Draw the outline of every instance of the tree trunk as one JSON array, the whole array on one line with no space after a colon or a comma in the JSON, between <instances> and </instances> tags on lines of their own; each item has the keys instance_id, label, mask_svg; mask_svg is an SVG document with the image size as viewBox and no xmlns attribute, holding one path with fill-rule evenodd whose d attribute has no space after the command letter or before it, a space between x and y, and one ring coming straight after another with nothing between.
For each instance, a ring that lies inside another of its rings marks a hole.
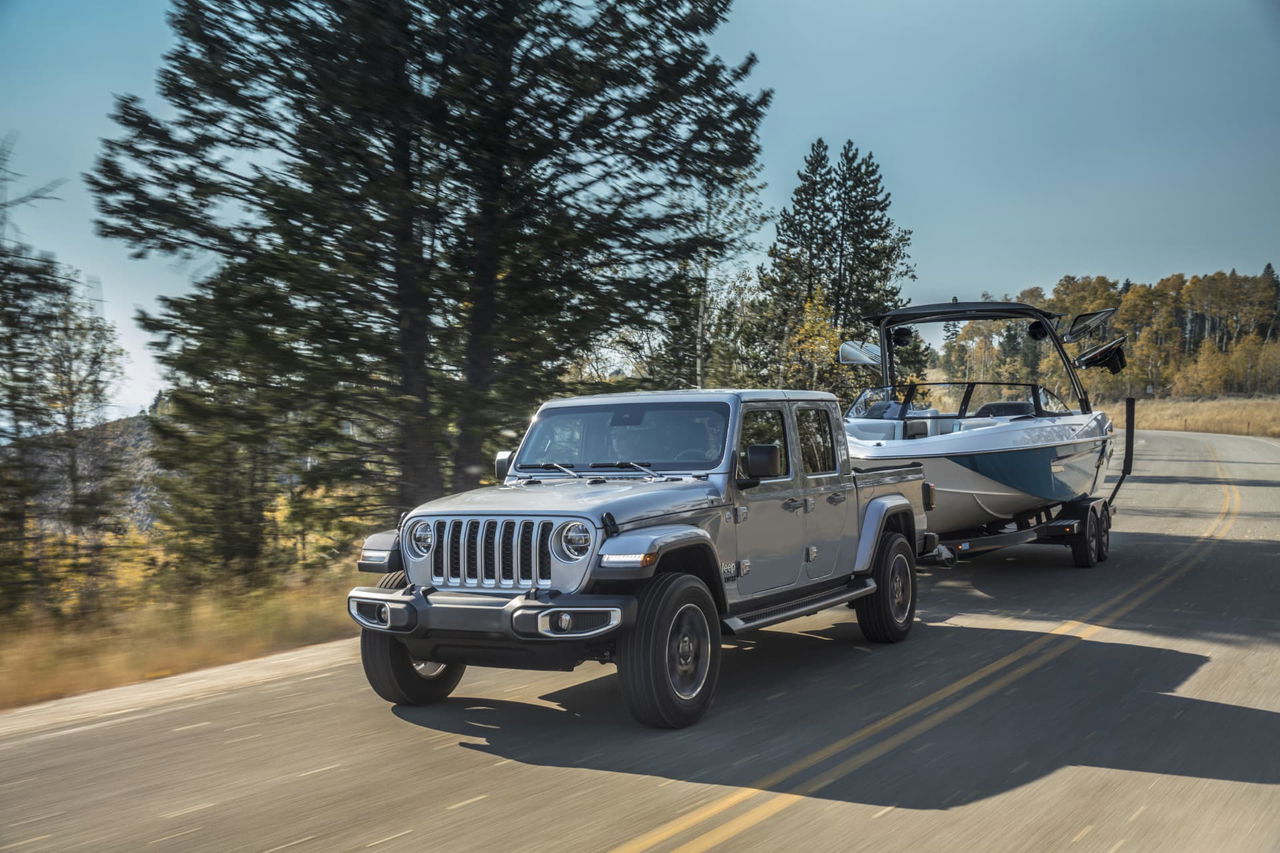
<instances>
[{"instance_id":1,"label":"tree trunk","mask_svg":"<svg viewBox=\"0 0 1280 853\"><path fill-rule=\"evenodd\" d=\"M517 15L516 3L504 2L492 11L497 20L493 31L504 33L494 48L495 71L489 103L493 106L486 119L490 144L476 155L476 215L473 225L473 258L463 368L466 387L457 416L458 435L453 454L453 486L456 491L476 487L489 468L484 453L484 442L494 424L492 392L496 351L493 338L498 302L498 285L504 246L503 221L506 199L507 164L511 114L510 93L518 29L512 25Z\"/></svg>"},{"instance_id":2,"label":"tree trunk","mask_svg":"<svg viewBox=\"0 0 1280 853\"><path fill-rule=\"evenodd\" d=\"M423 245L418 225L419 211L415 200L416 180L414 155L417 139L408 122L399 122L392 133L391 160L399 188L393 235L393 268L398 314L400 391L406 402L401 412L396 453L399 470L397 505L398 511L407 511L423 501L439 496L443 490L428 363L431 342L429 322L430 306L422 278ZM410 14L401 6L397 6L395 34L406 42L391 55L391 75L406 104L411 102L413 89L405 67Z\"/></svg>"}]
</instances>

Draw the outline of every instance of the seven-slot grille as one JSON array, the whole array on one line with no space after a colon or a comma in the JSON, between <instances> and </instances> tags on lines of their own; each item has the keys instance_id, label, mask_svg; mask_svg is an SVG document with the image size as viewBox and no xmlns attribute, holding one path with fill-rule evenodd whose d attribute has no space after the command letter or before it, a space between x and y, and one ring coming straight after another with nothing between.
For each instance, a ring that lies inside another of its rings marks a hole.
<instances>
[{"instance_id":1,"label":"seven-slot grille","mask_svg":"<svg viewBox=\"0 0 1280 853\"><path fill-rule=\"evenodd\" d=\"M429 557L431 583L453 587L548 588L552 586L552 560L550 540L556 522L544 519L498 518L453 518L434 520L434 546Z\"/></svg>"}]
</instances>

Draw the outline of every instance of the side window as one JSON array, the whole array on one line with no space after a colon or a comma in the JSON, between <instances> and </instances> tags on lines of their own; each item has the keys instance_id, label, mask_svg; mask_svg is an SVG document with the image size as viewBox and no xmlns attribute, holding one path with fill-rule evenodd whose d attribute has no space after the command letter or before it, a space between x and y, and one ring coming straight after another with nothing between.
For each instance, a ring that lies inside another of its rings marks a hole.
<instances>
[{"instance_id":1,"label":"side window","mask_svg":"<svg viewBox=\"0 0 1280 853\"><path fill-rule=\"evenodd\" d=\"M745 470L746 448L751 445L771 444L779 447L783 465L783 477L791 476L785 426L784 413L779 409L759 409L743 412L742 431L739 446L739 471Z\"/></svg>"},{"instance_id":2,"label":"side window","mask_svg":"<svg viewBox=\"0 0 1280 853\"><path fill-rule=\"evenodd\" d=\"M830 417L824 409L802 408L797 411L798 431L803 467L806 474L830 473L836 471L836 457L831 428Z\"/></svg>"}]
</instances>

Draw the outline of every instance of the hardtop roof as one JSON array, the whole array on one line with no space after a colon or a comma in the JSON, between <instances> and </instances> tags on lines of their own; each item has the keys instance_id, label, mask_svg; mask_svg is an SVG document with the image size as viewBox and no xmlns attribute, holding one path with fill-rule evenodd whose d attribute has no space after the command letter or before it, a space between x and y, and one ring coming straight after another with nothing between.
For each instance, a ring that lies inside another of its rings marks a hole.
<instances>
[{"instance_id":1,"label":"hardtop roof","mask_svg":"<svg viewBox=\"0 0 1280 853\"><path fill-rule=\"evenodd\" d=\"M775 401L801 401L838 402L835 395L827 392L792 389L680 389L668 390L620 392L556 398L546 402L544 406L559 406L589 403L622 402L671 402L681 398L700 401L727 402L734 398L742 402Z\"/></svg>"}]
</instances>

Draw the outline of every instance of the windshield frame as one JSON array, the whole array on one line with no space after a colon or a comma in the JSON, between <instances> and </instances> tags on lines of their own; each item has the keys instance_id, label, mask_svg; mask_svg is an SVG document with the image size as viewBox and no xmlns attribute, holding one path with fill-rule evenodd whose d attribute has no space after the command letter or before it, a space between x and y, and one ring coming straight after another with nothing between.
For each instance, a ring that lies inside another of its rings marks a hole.
<instances>
[{"instance_id":1,"label":"windshield frame","mask_svg":"<svg viewBox=\"0 0 1280 853\"><path fill-rule=\"evenodd\" d=\"M620 462L641 464L662 476L683 473L702 475L721 471L727 463L735 429L735 408L729 401L722 399L675 400L650 399L620 401L559 403L542 407L530 423L511 461L510 475L521 478L550 476L558 478L570 476L558 470L545 471L541 466L548 462L566 464L575 472L587 478L600 476L646 478L646 474L629 465L603 464ZM611 458L575 460L534 458L531 452L530 441L542 420L565 413L615 410L624 408L649 410L661 408L714 411L724 417L724 430L717 457L711 461L702 460L616 459Z\"/></svg>"}]
</instances>

